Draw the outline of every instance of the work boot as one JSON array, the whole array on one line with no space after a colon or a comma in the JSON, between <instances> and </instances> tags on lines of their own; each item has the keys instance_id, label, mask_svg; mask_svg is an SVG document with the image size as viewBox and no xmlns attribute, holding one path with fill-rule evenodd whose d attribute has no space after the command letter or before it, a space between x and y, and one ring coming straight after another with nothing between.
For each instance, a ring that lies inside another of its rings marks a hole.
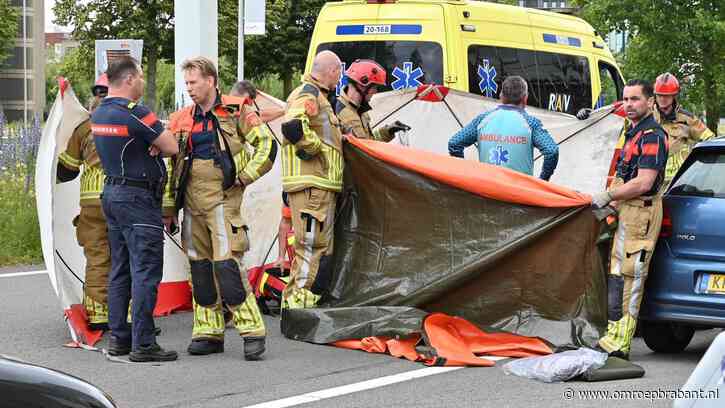
<instances>
[{"instance_id":1,"label":"work boot","mask_svg":"<svg viewBox=\"0 0 725 408\"><path fill-rule=\"evenodd\" d=\"M109 329L107 321L102 323L89 323L87 328L91 331L108 331Z\"/></svg>"},{"instance_id":2,"label":"work boot","mask_svg":"<svg viewBox=\"0 0 725 408\"><path fill-rule=\"evenodd\" d=\"M224 352L224 344L223 342L207 340L203 340L193 340L192 341L187 350L189 354L194 355L207 355L216 353L220 353Z\"/></svg>"},{"instance_id":3,"label":"work boot","mask_svg":"<svg viewBox=\"0 0 725 408\"><path fill-rule=\"evenodd\" d=\"M155 336L159 336L160 335L162 331L160 327L155 327L154 330L154 334Z\"/></svg>"},{"instance_id":4,"label":"work boot","mask_svg":"<svg viewBox=\"0 0 725 408\"><path fill-rule=\"evenodd\" d=\"M629 354L624 352L620 350L616 350L607 354L611 357L616 357L629 361Z\"/></svg>"},{"instance_id":5,"label":"work boot","mask_svg":"<svg viewBox=\"0 0 725 408\"><path fill-rule=\"evenodd\" d=\"M139 346L137 350L131 352L129 356L129 360L135 362L147 362L170 361L175 361L178 357L177 352L170 350L163 350L157 343L153 343L145 346Z\"/></svg>"},{"instance_id":6,"label":"work boot","mask_svg":"<svg viewBox=\"0 0 725 408\"><path fill-rule=\"evenodd\" d=\"M244 337L244 356L245 360L252 361L261 359L261 355L265 352L265 336L251 336L249 337Z\"/></svg>"},{"instance_id":7,"label":"work boot","mask_svg":"<svg viewBox=\"0 0 725 408\"><path fill-rule=\"evenodd\" d=\"M125 342L121 341L114 336L111 336L109 340L108 349L108 354L112 356L121 356L129 354L131 351L131 342Z\"/></svg>"},{"instance_id":8,"label":"work boot","mask_svg":"<svg viewBox=\"0 0 725 408\"><path fill-rule=\"evenodd\" d=\"M620 350L617 350L610 352L598 345L593 349L595 350L602 353L606 353L609 357L615 357L629 361L629 354L624 352Z\"/></svg>"}]
</instances>

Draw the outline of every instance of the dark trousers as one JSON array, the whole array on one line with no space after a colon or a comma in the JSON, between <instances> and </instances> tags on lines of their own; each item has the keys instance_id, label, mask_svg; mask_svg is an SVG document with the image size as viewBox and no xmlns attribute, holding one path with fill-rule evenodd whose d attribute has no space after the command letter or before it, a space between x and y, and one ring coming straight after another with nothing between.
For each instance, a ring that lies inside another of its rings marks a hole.
<instances>
[{"instance_id":1,"label":"dark trousers","mask_svg":"<svg viewBox=\"0 0 725 408\"><path fill-rule=\"evenodd\" d=\"M163 256L163 226L160 201L154 198L151 190L123 185L107 185L104 188L102 199L103 210L107 218L112 268L109 276L108 291L109 327L113 336L123 343L131 343L134 351L141 345L148 345L155 342L153 311L156 303L158 286L162 278ZM132 298L132 324L126 322L130 299Z\"/></svg>"}]
</instances>

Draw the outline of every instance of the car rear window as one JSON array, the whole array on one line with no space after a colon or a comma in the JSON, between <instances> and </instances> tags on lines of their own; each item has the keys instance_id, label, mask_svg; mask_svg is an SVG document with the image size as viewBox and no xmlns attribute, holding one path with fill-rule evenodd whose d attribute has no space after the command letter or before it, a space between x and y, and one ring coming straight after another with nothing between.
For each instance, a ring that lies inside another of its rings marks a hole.
<instances>
[{"instance_id":1,"label":"car rear window","mask_svg":"<svg viewBox=\"0 0 725 408\"><path fill-rule=\"evenodd\" d=\"M719 198L725 198L725 151L693 151L694 160L689 160L684 164L688 166L682 173L679 178L675 180L669 191L669 195L688 196L695 196Z\"/></svg>"}]
</instances>

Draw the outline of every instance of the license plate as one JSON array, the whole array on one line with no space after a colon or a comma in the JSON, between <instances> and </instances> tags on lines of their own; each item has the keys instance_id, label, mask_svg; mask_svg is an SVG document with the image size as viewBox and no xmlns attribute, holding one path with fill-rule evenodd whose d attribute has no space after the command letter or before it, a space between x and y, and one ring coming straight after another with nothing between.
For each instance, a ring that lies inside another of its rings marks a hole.
<instances>
[{"instance_id":1,"label":"license plate","mask_svg":"<svg viewBox=\"0 0 725 408\"><path fill-rule=\"evenodd\" d=\"M377 34L390 34L391 32L391 25L366 25L365 24L363 33L366 35Z\"/></svg>"},{"instance_id":2,"label":"license plate","mask_svg":"<svg viewBox=\"0 0 725 408\"><path fill-rule=\"evenodd\" d=\"M718 293L725 294L725 275L721 274L711 274L708 276L707 293Z\"/></svg>"}]
</instances>

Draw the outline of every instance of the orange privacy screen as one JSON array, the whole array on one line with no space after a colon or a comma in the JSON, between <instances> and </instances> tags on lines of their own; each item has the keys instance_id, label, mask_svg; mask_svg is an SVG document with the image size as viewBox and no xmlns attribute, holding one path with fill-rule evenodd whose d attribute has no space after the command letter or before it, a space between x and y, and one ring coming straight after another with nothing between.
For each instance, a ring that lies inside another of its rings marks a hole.
<instances>
[{"instance_id":1,"label":"orange privacy screen","mask_svg":"<svg viewBox=\"0 0 725 408\"><path fill-rule=\"evenodd\" d=\"M574 207L590 205L592 199L589 195L581 193L508 169L483 163L451 157L403 146L357 138L349 135L345 138L353 145L370 155L393 165L419 173L438 181L470 192L480 196L504 202L541 207Z\"/></svg>"},{"instance_id":2,"label":"orange privacy screen","mask_svg":"<svg viewBox=\"0 0 725 408\"><path fill-rule=\"evenodd\" d=\"M434 352L424 353L417 352L416 347L422 337L417 333L406 339L398 339L382 336L376 336L338 341L331 344L336 347L360 350L372 353L384 353L433 366L493 366L495 362L478 356L483 355L507 357L526 357L548 355L554 351L541 339L508 333L487 333L466 320L441 313L432 313L423 320L423 330L426 336L426 343Z\"/></svg>"}]
</instances>

